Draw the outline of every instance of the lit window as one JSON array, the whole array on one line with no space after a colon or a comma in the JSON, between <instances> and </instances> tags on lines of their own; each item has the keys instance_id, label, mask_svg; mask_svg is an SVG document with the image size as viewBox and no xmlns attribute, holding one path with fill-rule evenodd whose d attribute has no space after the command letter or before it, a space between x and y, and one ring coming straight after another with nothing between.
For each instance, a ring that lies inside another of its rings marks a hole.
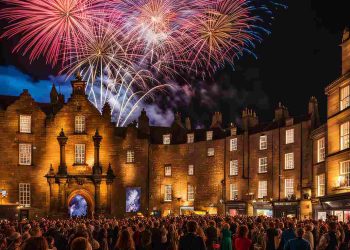
<instances>
[{"instance_id":1,"label":"lit window","mask_svg":"<svg viewBox=\"0 0 350 250\"><path fill-rule=\"evenodd\" d=\"M75 116L75 133L84 133L85 131L85 116L79 115L77 116Z\"/></svg>"},{"instance_id":2,"label":"lit window","mask_svg":"<svg viewBox=\"0 0 350 250\"><path fill-rule=\"evenodd\" d=\"M127 163L133 163L135 159L135 154L133 150L127 150Z\"/></svg>"},{"instance_id":3,"label":"lit window","mask_svg":"<svg viewBox=\"0 0 350 250\"><path fill-rule=\"evenodd\" d=\"M322 138L317 141L317 162L321 162L325 160L325 138Z\"/></svg>"},{"instance_id":4,"label":"lit window","mask_svg":"<svg viewBox=\"0 0 350 250\"><path fill-rule=\"evenodd\" d=\"M20 183L19 186L19 204L22 206L26 207L30 207L31 205L31 199L30 184L28 183Z\"/></svg>"},{"instance_id":5,"label":"lit window","mask_svg":"<svg viewBox=\"0 0 350 250\"><path fill-rule=\"evenodd\" d=\"M286 144L294 143L294 129L289 129L287 130L286 131Z\"/></svg>"},{"instance_id":6,"label":"lit window","mask_svg":"<svg viewBox=\"0 0 350 250\"><path fill-rule=\"evenodd\" d=\"M349 85L346 86L341 88L340 91L340 110L344 110L345 108L349 107L350 103L349 90Z\"/></svg>"},{"instance_id":7,"label":"lit window","mask_svg":"<svg viewBox=\"0 0 350 250\"><path fill-rule=\"evenodd\" d=\"M230 139L230 151L233 151L237 150L237 138L232 138L234 139Z\"/></svg>"},{"instance_id":8,"label":"lit window","mask_svg":"<svg viewBox=\"0 0 350 250\"><path fill-rule=\"evenodd\" d=\"M324 196L325 194L325 174L322 174L317 176L317 196Z\"/></svg>"},{"instance_id":9,"label":"lit window","mask_svg":"<svg viewBox=\"0 0 350 250\"><path fill-rule=\"evenodd\" d=\"M349 187L350 185L350 161L342 161L344 162L340 162L340 168L339 185L341 187Z\"/></svg>"},{"instance_id":10,"label":"lit window","mask_svg":"<svg viewBox=\"0 0 350 250\"><path fill-rule=\"evenodd\" d=\"M230 186L230 200L237 200L238 198L238 192L237 183L231 183Z\"/></svg>"},{"instance_id":11,"label":"lit window","mask_svg":"<svg viewBox=\"0 0 350 250\"><path fill-rule=\"evenodd\" d=\"M189 184L188 183L187 190L187 200L190 201L194 201L194 186Z\"/></svg>"},{"instance_id":12,"label":"lit window","mask_svg":"<svg viewBox=\"0 0 350 250\"><path fill-rule=\"evenodd\" d=\"M75 164L85 164L85 144L75 144Z\"/></svg>"},{"instance_id":13,"label":"lit window","mask_svg":"<svg viewBox=\"0 0 350 250\"><path fill-rule=\"evenodd\" d=\"M19 146L19 164L22 165L31 165L32 163L32 145L30 144L20 143Z\"/></svg>"},{"instance_id":14,"label":"lit window","mask_svg":"<svg viewBox=\"0 0 350 250\"><path fill-rule=\"evenodd\" d=\"M213 131L207 131L206 134L206 140L208 141L213 139Z\"/></svg>"},{"instance_id":15,"label":"lit window","mask_svg":"<svg viewBox=\"0 0 350 250\"><path fill-rule=\"evenodd\" d=\"M340 148L341 150L349 148L349 122L346 122L340 125Z\"/></svg>"},{"instance_id":16,"label":"lit window","mask_svg":"<svg viewBox=\"0 0 350 250\"><path fill-rule=\"evenodd\" d=\"M229 175L231 176L236 175L238 175L238 160L231 160L230 163Z\"/></svg>"},{"instance_id":17,"label":"lit window","mask_svg":"<svg viewBox=\"0 0 350 250\"><path fill-rule=\"evenodd\" d=\"M194 175L194 165L188 165L188 175L190 176Z\"/></svg>"},{"instance_id":18,"label":"lit window","mask_svg":"<svg viewBox=\"0 0 350 250\"><path fill-rule=\"evenodd\" d=\"M172 186L170 185L165 185L164 200L165 201L172 201Z\"/></svg>"},{"instance_id":19,"label":"lit window","mask_svg":"<svg viewBox=\"0 0 350 250\"><path fill-rule=\"evenodd\" d=\"M261 157L263 158L259 158L259 173L266 173L267 171L267 157Z\"/></svg>"},{"instance_id":20,"label":"lit window","mask_svg":"<svg viewBox=\"0 0 350 250\"><path fill-rule=\"evenodd\" d=\"M262 135L264 136L260 136L260 144L259 142L260 147L259 145L260 150L264 150L267 149L267 135Z\"/></svg>"},{"instance_id":21,"label":"lit window","mask_svg":"<svg viewBox=\"0 0 350 250\"><path fill-rule=\"evenodd\" d=\"M194 134L192 133L188 134L187 135L187 143L194 143Z\"/></svg>"},{"instance_id":22,"label":"lit window","mask_svg":"<svg viewBox=\"0 0 350 250\"><path fill-rule=\"evenodd\" d=\"M167 176L171 176L172 175L172 171L171 166L172 165L168 164L164 166L164 175Z\"/></svg>"},{"instance_id":23,"label":"lit window","mask_svg":"<svg viewBox=\"0 0 350 250\"><path fill-rule=\"evenodd\" d=\"M285 169L294 169L294 153L292 152L290 153L286 153L285 156Z\"/></svg>"},{"instance_id":24,"label":"lit window","mask_svg":"<svg viewBox=\"0 0 350 250\"><path fill-rule=\"evenodd\" d=\"M214 156L215 151L214 148L208 148L207 151L207 155L210 156Z\"/></svg>"},{"instance_id":25,"label":"lit window","mask_svg":"<svg viewBox=\"0 0 350 250\"><path fill-rule=\"evenodd\" d=\"M286 198L290 198L293 194L294 196L294 179L285 179L285 196Z\"/></svg>"},{"instance_id":26,"label":"lit window","mask_svg":"<svg viewBox=\"0 0 350 250\"><path fill-rule=\"evenodd\" d=\"M29 115L20 115L20 133L31 133L31 116Z\"/></svg>"},{"instance_id":27,"label":"lit window","mask_svg":"<svg viewBox=\"0 0 350 250\"><path fill-rule=\"evenodd\" d=\"M170 134L166 134L164 135L163 136L163 144L168 145L166 144L170 144L171 140L171 135Z\"/></svg>"},{"instance_id":28,"label":"lit window","mask_svg":"<svg viewBox=\"0 0 350 250\"><path fill-rule=\"evenodd\" d=\"M261 199L267 196L267 181L259 181L258 186L258 198Z\"/></svg>"}]
</instances>

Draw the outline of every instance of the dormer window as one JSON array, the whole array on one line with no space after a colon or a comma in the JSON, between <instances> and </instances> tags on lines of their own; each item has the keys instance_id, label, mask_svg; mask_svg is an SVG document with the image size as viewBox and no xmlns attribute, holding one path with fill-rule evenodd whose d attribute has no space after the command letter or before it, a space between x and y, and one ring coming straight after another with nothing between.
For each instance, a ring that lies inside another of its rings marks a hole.
<instances>
[{"instance_id":1,"label":"dormer window","mask_svg":"<svg viewBox=\"0 0 350 250\"><path fill-rule=\"evenodd\" d=\"M194 134L192 133L188 134L187 135L187 143L194 143Z\"/></svg>"},{"instance_id":2,"label":"dormer window","mask_svg":"<svg viewBox=\"0 0 350 250\"><path fill-rule=\"evenodd\" d=\"M209 141L213 139L213 131L207 131L206 134L206 140Z\"/></svg>"},{"instance_id":3,"label":"dormer window","mask_svg":"<svg viewBox=\"0 0 350 250\"><path fill-rule=\"evenodd\" d=\"M171 142L171 135L170 134L167 134L163 135L163 144L166 145L170 144Z\"/></svg>"},{"instance_id":4,"label":"dormer window","mask_svg":"<svg viewBox=\"0 0 350 250\"><path fill-rule=\"evenodd\" d=\"M85 116L79 115L77 116L75 116L75 133L85 133Z\"/></svg>"},{"instance_id":5,"label":"dormer window","mask_svg":"<svg viewBox=\"0 0 350 250\"><path fill-rule=\"evenodd\" d=\"M20 130L19 128L20 133L31 133L31 116L29 115L20 115L20 119L19 124Z\"/></svg>"}]
</instances>

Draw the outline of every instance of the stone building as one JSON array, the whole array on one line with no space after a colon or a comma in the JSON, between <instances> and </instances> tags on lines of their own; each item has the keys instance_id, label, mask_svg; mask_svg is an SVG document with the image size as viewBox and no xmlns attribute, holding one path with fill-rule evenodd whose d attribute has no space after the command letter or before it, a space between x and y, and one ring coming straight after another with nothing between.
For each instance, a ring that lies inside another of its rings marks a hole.
<instances>
[{"instance_id":1,"label":"stone building","mask_svg":"<svg viewBox=\"0 0 350 250\"><path fill-rule=\"evenodd\" d=\"M343 37L343 75L325 89L328 100L328 115L326 124L320 125L317 99L311 96L304 116L291 116L285 106L278 104L273 121L266 123L259 121L257 114L251 109L242 110L241 124L224 127L221 113L217 112L213 114L211 126L206 129L193 129L189 117L183 121L180 114L176 114L171 127L150 126L146 112L142 111L137 121L125 127L116 127L111 120L111 109L107 103L100 113L89 101L84 93L85 83L79 75L72 82L72 93L67 102L53 85L50 95L50 103L37 103L26 89L20 96L0 96L0 151L2 155L0 159L0 217L70 216L81 215L131 216L139 213L147 215L188 214L237 214L309 217L321 218L330 214L345 218L349 216L350 207L348 199L350 182L349 140L350 100L350 43L348 30Z\"/></svg>"}]
</instances>

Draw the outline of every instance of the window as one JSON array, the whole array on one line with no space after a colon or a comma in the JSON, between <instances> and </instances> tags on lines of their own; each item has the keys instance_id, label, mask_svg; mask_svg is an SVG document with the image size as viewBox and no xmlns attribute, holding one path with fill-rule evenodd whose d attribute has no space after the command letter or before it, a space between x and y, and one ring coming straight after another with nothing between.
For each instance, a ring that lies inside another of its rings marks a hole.
<instances>
[{"instance_id":1,"label":"window","mask_svg":"<svg viewBox=\"0 0 350 250\"><path fill-rule=\"evenodd\" d=\"M77 116L75 116L75 133L84 133L85 131L85 116L79 115Z\"/></svg>"},{"instance_id":2,"label":"window","mask_svg":"<svg viewBox=\"0 0 350 250\"><path fill-rule=\"evenodd\" d=\"M341 88L340 91L340 110L344 110L345 108L349 107L350 103L349 90L349 85L346 86Z\"/></svg>"},{"instance_id":3,"label":"window","mask_svg":"<svg viewBox=\"0 0 350 250\"><path fill-rule=\"evenodd\" d=\"M317 196L324 196L325 194L325 174L322 174L317 176Z\"/></svg>"},{"instance_id":4,"label":"window","mask_svg":"<svg viewBox=\"0 0 350 250\"><path fill-rule=\"evenodd\" d=\"M171 143L171 135L170 134L167 134L163 135L163 144L165 144L166 145Z\"/></svg>"},{"instance_id":5,"label":"window","mask_svg":"<svg viewBox=\"0 0 350 250\"><path fill-rule=\"evenodd\" d=\"M259 146L260 150L264 150L267 149L267 135L262 135L264 136L260 136L260 144L259 142L260 148Z\"/></svg>"},{"instance_id":6,"label":"window","mask_svg":"<svg viewBox=\"0 0 350 250\"><path fill-rule=\"evenodd\" d=\"M215 152L214 148L208 148L207 151L207 155L210 156L214 156Z\"/></svg>"},{"instance_id":7,"label":"window","mask_svg":"<svg viewBox=\"0 0 350 250\"><path fill-rule=\"evenodd\" d=\"M231 176L236 175L238 175L238 160L231 160L230 163L229 175Z\"/></svg>"},{"instance_id":8,"label":"window","mask_svg":"<svg viewBox=\"0 0 350 250\"><path fill-rule=\"evenodd\" d=\"M187 134L187 143L194 143L194 135L192 132L191 134Z\"/></svg>"},{"instance_id":9,"label":"window","mask_svg":"<svg viewBox=\"0 0 350 250\"><path fill-rule=\"evenodd\" d=\"M133 163L135 160L135 154L133 150L127 150L127 163Z\"/></svg>"},{"instance_id":10,"label":"window","mask_svg":"<svg viewBox=\"0 0 350 250\"><path fill-rule=\"evenodd\" d=\"M294 193L294 179L285 179L285 195L287 198L291 197Z\"/></svg>"},{"instance_id":11,"label":"window","mask_svg":"<svg viewBox=\"0 0 350 250\"><path fill-rule=\"evenodd\" d=\"M349 122L346 122L340 125L340 148L341 150L349 148Z\"/></svg>"},{"instance_id":12,"label":"window","mask_svg":"<svg viewBox=\"0 0 350 250\"><path fill-rule=\"evenodd\" d=\"M167 176L171 176L172 175L172 171L171 166L172 165L168 164L164 166L164 175Z\"/></svg>"},{"instance_id":13,"label":"window","mask_svg":"<svg viewBox=\"0 0 350 250\"><path fill-rule=\"evenodd\" d=\"M190 176L194 175L194 165L188 165L188 175Z\"/></svg>"},{"instance_id":14,"label":"window","mask_svg":"<svg viewBox=\"0 0 350 250\"><path fill-rule=\"evenodd\" d=\"M294 169L294 153L292 152L290 153L286 153L285 156L285 169Z\"/></svg>"},{"instance_id":15,"label":"window","mask_svg":"<svg viewBox=\"0 0 350 250\"><path fill-rule=\"evenodd\" d=\"M187 200L190 201L194 201L194 186L189 184L188 183L187 190Z\"/></svg>"},{"instance_id":16,"label":"window","mask_svg":"<svg viewBox=\"0 0 350 250\"><path fill-rule=\"evenodd\" d=\"M170 185L165 185L164 201L172 201L172 186Z\"/></svg>"},{"instance_id":17,"label":"window","mask_svg":"<svg viewBox=\"0 0 350 250\"><path fill-rule=\"evenodd\" d=\"M286 131L286 144L294 143L294 129L289 129L287 130Z\"/></svg>"},{"instance_id":18,"label":"window","mask_svg":"<svg viewBox=\"0 0 350 250\"><path fill-rule=\"evenodd\" d=\"M19 165L31 165L32 163L32 145L30 144L20 143L19 146Z\"/></svg>"},{"instance_id":19,"label":"window","mask_svg":"<svg viewBox=\"0 0 350 250\"><path fill-rule=\"evenodd\" d=\"M234 139L230 139L230 151L233 151L237 150L237 138L232 138Z\"/></svg>"},{"instance_id":20,"label":"window","mask_svg":"<svg viewBox=\"0 0 350 250\"><path fill-rule=\"evenodd\" d=\"M22 206L26 207L30 207L31 203L31 197L30 188L30 184L28 183L20 183L19 186L19 204Z\"/></svg>"},{"instance_id":21,"label":"window","mask_svg":"<svg viewBox=\"0 0 350 250\"><path fill-rule=\"evenodd\" d=\"M258 186L258 198L261 199L267 196L267 181L259 181Z\"/></svg>"},{"instance_id":22,"label":"window","mask_svg":"<svg viewBox=\"0 0 350 250\"><path fill-rule=\"evenodd\" d=\"M339 185L341 187L349 187L350 185L350 161L342 161L344 162L340 162L340 168Z\"/></svg>"},{"instance_id":23,"label":"window","mask_svg":"<svg viewBox=\"0 0 350 250\"><path fill-rule=\"evenodd\" d=\"M85 164L85 144L75 144L75 164Z\"/></svg>"},{"instance_id":24,"label":"window","mask_svg":"<svg viewBox=\"0 0 350 250\"><path fill-rule=\"evenodd\" d=\"M213 131L207 131L206 134L206 140L208 141L213 139Z\"/></svg>"},{"instance_id":25,"label":"window","mask_svg":"<svg viewBox=\"0 0 350 250\"><path fill-rule=\"evenodd\" d=\"M258 171L259 170L258 172L261 173L266 173L267 171L267 157L261 157L263 158L259 158L259 167Z\"/></svg>"},{"instance_id":26,"label":"window","mask_svg":"<svg viewBox=\"0 0 350 250\"><path fill-rule=\"evenodd\" d=\"M238 198L238 191L237 184L235 183L231 183L230 186L230 200L237 200Z\"/></svg>"},{"instance_id":27,"label":"window","mask_svg":"<svg viewBox=\"0 0 350 250\"><path fill-rule=\"evenodd\" d=\"M19 122L20 128L20 133L31 133L31 116L29 115L20 115L20 124Z\"/></svg>"},{"instance_id":28,"label":"window","mask_svg":"<svg viewBox=\"0 0 350 250\"><path fill-rule=\"evenodd\" d=\"M321 162L325 160L325 139L324 137L318 140L317 141L317 162Z\"/></svg>"}]
</instances>

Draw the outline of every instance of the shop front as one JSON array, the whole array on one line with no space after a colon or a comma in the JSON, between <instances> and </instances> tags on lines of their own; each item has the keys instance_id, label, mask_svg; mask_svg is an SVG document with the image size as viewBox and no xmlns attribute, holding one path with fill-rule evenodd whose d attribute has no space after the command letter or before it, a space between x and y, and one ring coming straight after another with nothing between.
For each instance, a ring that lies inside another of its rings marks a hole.
<instances>
[{"instance_id":1,"label":"shop front","mask_svg":"<svg viewBox=\"0 0 350 250\"><path fill-rule=\"evenodd\" d=\"M326 218L331 216L335 217L339 221L346 222L346 223L350 222L350 198L348 194L343 194L339 195L329 196L322 198L320 198L320 209L316 211L316 214L317 218L326 216Z\"/></svg>"},{"instance_id":2,"label":"shop front","mask_svg":"<svg viewBox=\"0 0 350 250\"><path fill-rule=\"evenodd\" d=\"M292 218L294 217L299 218L300 214L300 205L298 201L287 201L285 202L274 202L273 205L273 213L274 217L278 218L287 217Z\"/></svg>"},{"instance_id":3,"label":"shop front","mask_svg":"<svg viewBox=\"0 0 350 250\"><path fill-rule=\"evenodd\" d=\"M183 206L181 207L180 208L180 215L193 215L194 213L194 207L192 206Z\"/></svg>"},{"instance_id":4,"label":"shop front","mask_svg":"<svg viewBox=\"0 0 350 250\"><path fill-rule=\"evenodd\" d=\"M225 203L226 211L226 215L234 216L239 215L246 215L247 213L247 206L246 202L240 201L228 201Z\"/></svg>"},{"instance_id":5,"label":"shop front","mask_svg":"<svg viewBox=\"0 0 350 250\"><path fill-rule=\"evenodd\" d=\"M273 215L273 210L272 203L270 202L254 202L253 205L254 216L263 216L272 217Z\"/></svg>"}]
</instances>

